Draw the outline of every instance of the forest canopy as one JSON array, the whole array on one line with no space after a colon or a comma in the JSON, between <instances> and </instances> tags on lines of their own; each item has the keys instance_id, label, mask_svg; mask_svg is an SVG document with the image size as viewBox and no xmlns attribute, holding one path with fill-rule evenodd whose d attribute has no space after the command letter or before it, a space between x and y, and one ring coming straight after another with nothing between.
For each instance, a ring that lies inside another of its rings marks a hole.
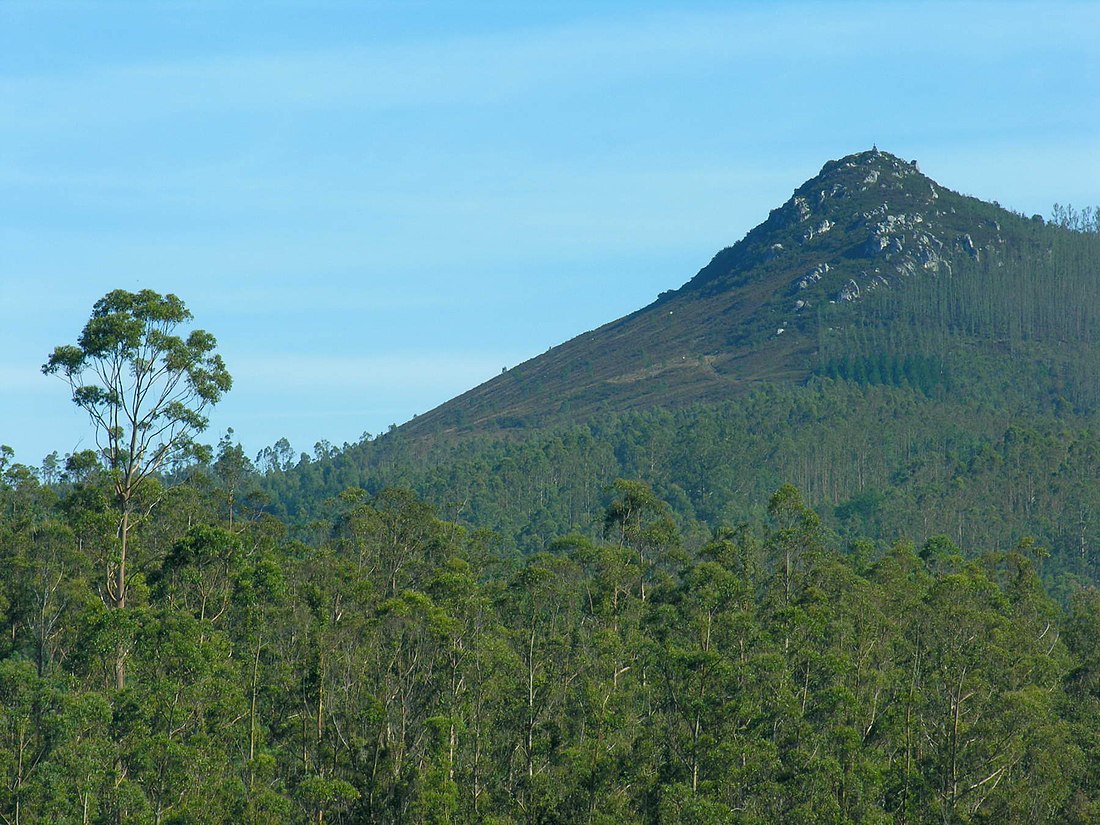
<instances>
[{"instance_id":1,"label":"forest canopy","mask_svg":"<svg viewBox=\"0 0 1100 825\"><path fill-rule=\"evenodd\" d=\"M123 610L113 607L101 571L120 543L110 469L73 462L52 485L6 454L0 478L0 617L0 813L7 822L261 823L354 822L1091 822L1096 815L1100 593L1082 585L1062 605L1049 598L1038 575L1046 551L1029 540L1001 553L960 547L943 535L919 545L839 539L789 484L762 502L761 520L719 528L703 540L685 539L666 504L645 483L621 480L603 490L596 535L559 535L541 552L519 556L497 534L448 521L410 490L349 488L330 500L304 534L265 512L248 462L228 437L214 459L155 491L161 502L134 522L131 538L130 599ZM118 651L128 656L125 688L115 680Z\"/></svg>"}]
</instances>

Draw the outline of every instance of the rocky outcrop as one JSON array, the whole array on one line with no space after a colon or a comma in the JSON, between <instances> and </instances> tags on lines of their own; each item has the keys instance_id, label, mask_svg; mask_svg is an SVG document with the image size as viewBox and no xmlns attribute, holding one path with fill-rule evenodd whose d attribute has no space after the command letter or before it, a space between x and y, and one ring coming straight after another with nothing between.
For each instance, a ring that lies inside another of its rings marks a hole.
<instances>
[{"instance_id":1,"label":"rocky outcrop","mask_svg":"<svg viewBox=\"0 0 1100 825\"><path fill-rule=\"evenodd\" d=\"M861 295L860 287L854 279L850 279L837 294L835 300L842 302L850 302L858 299Z\"/></svg>"},{"instance_id":2,"label":"rocky outcrop","mask_svg":"<svg viewBox=\"0 0 1100 825\"><path fill-rule=\"evenodd\" d=\"M914 277L948 277L958 271L960 263L978 261L996 250L996 240L987 240L990 232L1001 233L997 221L985 218L976 230L961 226L956 209L970 209L965 200L922 175L917 164L874 149L826 163L819 174L798 188L791 197L740 243L722 252L689 286L719 288L747 283L754 268L765 262L771 271L786 270L790 293L795 293L779 312L788 313L795 299L811 305L815 300L855 301L876 289L889 288Z\"/></svg>"},{"instance_id":3,"label":"rocky outcrop","mask_svg":"<svg viewBox=\"0 0 1100 825\"><path fill-rule=\"evenodd\" d=\"M806 289L821 280L823 276L829 272L830 267L828 263L821 263L816 266L808 273L797 280L796 285L799 290Z\"/></svg>"}]
</instances>

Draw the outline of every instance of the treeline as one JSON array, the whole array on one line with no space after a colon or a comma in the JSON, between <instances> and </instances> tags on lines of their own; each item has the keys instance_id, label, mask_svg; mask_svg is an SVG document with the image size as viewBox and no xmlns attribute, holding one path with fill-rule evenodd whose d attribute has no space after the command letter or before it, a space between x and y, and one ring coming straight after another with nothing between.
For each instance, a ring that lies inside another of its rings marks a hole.
<instances>
[{"instance_id":1,"label":"treeline","mask_svg":"<svg viewBox=\"0 0 1100 825\"><path fill-rule=\"evenodd\" d=\"M521 557L489 531L468 531L405 490L348 490L330 501L303 541L251 504L238 447L223 442L218 461L171 487L149 480L130 537L130 600L120 609L104 590L118 552L118 517L101 471L73 460L57 485L43 486L28 468L7 463L0 493L0 818L11 823L631 822L746 823L1092 822L1097 820L1100 759L1100 592L1078 586L1063 611L1045 594L1037 572L1047 554L1029 539L1005 552L965 553L946 537L911 543L839 542L790 485L765 500L760 521L685 541L667 504L640 482L619 481L599 492L599 538L565 535Z\"/></svg>"},{"instance_id":2,"label":"treeline","mask_svg":"<svg viewBox=\"0 0 1100 825\"><path fill-rule=\"evenodd\" d=\"M1093 207L1087 206L1079 210L1071 204L1063 205L1054 203L1052 210L1050 223L1072 231L1083 232L1100 233L1100 207Z\"/></svg>"},{"instance_id":3,"label":"treeline","mask_svg":"<svg viewBox=\"0 0 1100 825\"><path fill-rule=\"evenodd\" d=\"M767 496L785 481L795 483L830 528L848 538L864 536L889 543L907 535L918 543L942 533L960 545L1008 551L1022 535L1033 535L1052 552L1043 572L1051 583L1069 576L1096 583L1100 529L1100 432L1093 417L1052 401L1037 401L1032 387L1001 374L1004 390L963 394L940 384L927 389L818 378L801 387L766 387L730 403L608 416L589 425L448 440L404 437L400 431L315 460L303 460L261 477L275 513L293 524L305 524L323 514L322 502L350 486L374 493L389 485L413 488L450 520L492 528L522 552L536 551L556 536L576 532L598 538L603 491L617 476L642 479L670 504L681 530L696 540L724 524L762 519Z\"/></svg>"},{"instance_id":4,"label":"treeline","mask_svg":"<svg viewBox=\"0 0 1100 825\"><path fill-rule=\"evenodd\" d=\"M829 378L850 381L862 385L884 385L916 388L926 395L932 396L938 386L950 391L950 374L943 359L935 355L889 353L882 351L873 356L852 355L834 356L819 368L818 373Z\"/></svg>"}]
</instances>

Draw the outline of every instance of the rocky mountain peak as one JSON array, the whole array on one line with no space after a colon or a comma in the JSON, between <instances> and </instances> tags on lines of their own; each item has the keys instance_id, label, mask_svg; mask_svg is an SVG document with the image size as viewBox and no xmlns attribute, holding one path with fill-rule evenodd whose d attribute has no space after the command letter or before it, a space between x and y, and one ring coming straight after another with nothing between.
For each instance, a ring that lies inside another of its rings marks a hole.
<instances>
[{"instance_id":1,"label":"rocky mountain peak","mask_svg":"<svg viewBox=\"0 0 1100 825\"><path fill-rule=\"evenodd\" d=\"M916 161L906 161L876 148L826 163L818 174L800 186L789 201L771 214L788 220L804 221L818 214L831 214L837 218L848 212L850 203L881 200L888 212L893 202L899 200L930 204L938 198L939 192L934 183L920 172Z\"/></svg>"},{"instance_id":2,"label":"rocky mountain peak","mask_svg":"<svg viewBox=\"0 0 1100 825\"><path fill-rule=\"evenodd\" d=\"M825 163L819 173L796 189L791 198L734 246L722 251L684 289L713 291L744 286L747 281L770 276L778 269L786 269L794 299L787 303L792 312L801 312L819 301L853 301L904 278L920 275L949 275L960 254L974 259L983 254L958 214L970 200L940 186L921 172L916 160L909 161L875 148Z\"/></svg>"}]
</instances>

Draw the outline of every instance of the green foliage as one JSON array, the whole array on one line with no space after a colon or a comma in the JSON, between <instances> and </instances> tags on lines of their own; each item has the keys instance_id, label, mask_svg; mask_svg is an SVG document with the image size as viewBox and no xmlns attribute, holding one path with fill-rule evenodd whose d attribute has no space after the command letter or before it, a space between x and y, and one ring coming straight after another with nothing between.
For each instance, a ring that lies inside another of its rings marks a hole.
<instances>
[{"instance_id":1,"label":"green foliage","mask_svg":"<svg viewBox=\"0 0 1100 825\"><path fill-rule=\"evenodd\" d=\"M618 479L608 485L595 536L568 535L526 558L500 547L498 538L445 520L407 489L349 490L332 500L305 544L269 516L229 523L223 488L192 478L190 491L173 487L133 537L152 561L144 595L125 610L113 610L95 595L104 498L85 480L48 494L17 471L2 484L0 583L7 642L0 658L0 817L13 822L311 823L394 822L1089 822L1096 810L1099 673L1096 590L1078 586L1065 614L1045 592L1036 568L1051 561L1032 538L1003 551L978 554L942 535L914 545L846 542L828 529L795 486L783 485L756 508L760 518L699 540L679 534L668 503L642 482ZM122 690L113 677L121 654L130 676Z\"/></svg>"},{"instance_id":2,"label":"green foliage","mask_svg":"<svg viewBox=\"0 0 1100 825\"><path fill-rule=\"evenodd\" d=\"M997 403L956 394L934 399L916 389L815 378L801 388L764 387L737 401L676 410L609 415L598 424L541 431L519 441L489 436L452 441L374 440L290 472L265 475L261 480L281 516L302 525L323 513L323 502L348 485L375 492L390 484L411 487L448 517L472 528L489 528L524 553L545 549L555 537L575 532L594 540L605 535L604 511L617 477L637 479L669 505L669 515L682 535L698 544L722 525L763 518L768 495L786 481L796 485L827 527L848 538L865 537L885 544L907 535L920 545L933 535L946 535L959 545L1007 550L1029 534L1051 552L1040 568L1048 582L1068 574L1096 581L1100 527L1097 469L1100 464L1100 431L1092 416L1041 408L1022 398L989 387Z\"/></svg>"},{"instance_id":3,"label":"green foliage","mask_svg":"<svg viewBox=\"0 0 1100 825\"><path fill-rule=\"evenodd\" d=\"M194 446L189 436L206 428L206 420L200 413L231 388L231 379L220 356L215 353L215 337L202 330L192 330L186 338L173 334L178 326L191 320L191 313L176 295L162 296L150 290L133 293L117 289L97 301L76 345L57 346L42 369L45 374L60 374L72 388L73 402L88 413L96 428L101 455L108 468L121 474L129 484L159 469L171 457Z\"/></svg>"}]
</instances>

